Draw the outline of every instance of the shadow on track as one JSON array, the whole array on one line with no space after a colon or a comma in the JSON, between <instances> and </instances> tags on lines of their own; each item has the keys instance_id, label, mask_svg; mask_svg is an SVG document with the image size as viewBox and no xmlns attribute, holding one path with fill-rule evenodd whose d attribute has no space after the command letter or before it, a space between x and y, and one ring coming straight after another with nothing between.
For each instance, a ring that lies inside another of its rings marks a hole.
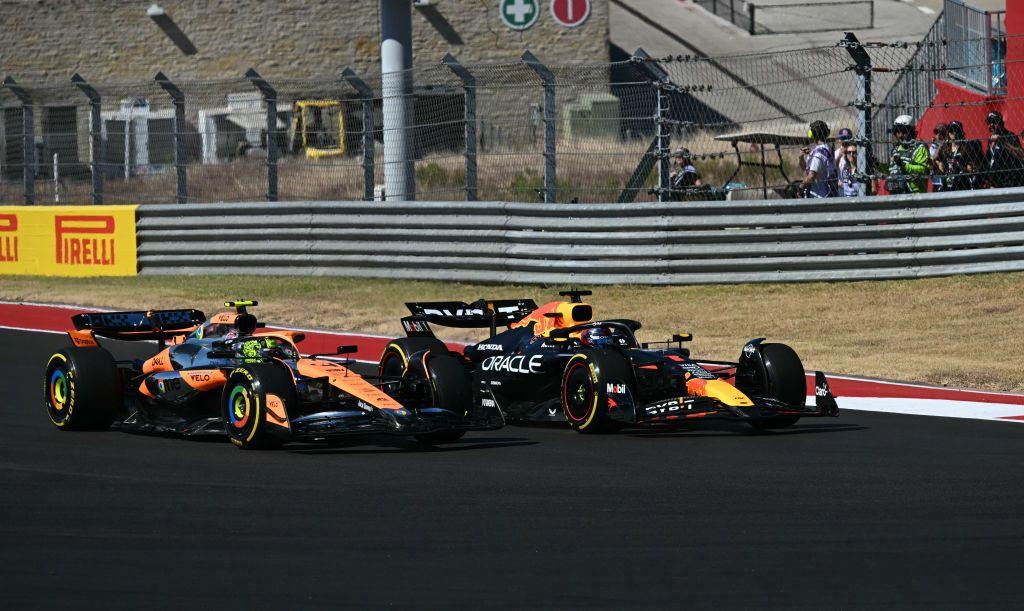
<instances>
[{"instance_id":1,"label":"shadow on track","mask_svg":"<svg viewBox=\"0 0 1024 611\"><path fill-rule=\"evenodd\" d=\"M515 437L471 438L437 446L422 445L413 440L402 438L378 438L362 439L346 443L324 445L320 444L288 445L284 446L283 451L299 454L317 455L324 454L376 454L399 453L439 453L537 445L538 441ZM370 449L364 446L377 446Z\"/></svg>"},{"instance_id":2,"label":"shadow on track","mask_svg":"<svg viewBox=\"0 0 1024 611\"><path fill-rule=\"evenodd\" d=\"M838 433L870 430L870 427L859 425L855 423L828 423L797 425L785 428L766 430L757 430L744 423L721 423L713 427L707 427L665 430L649 429L636 429L620 433L626 435L639 438L696 437L760 436L784 436L827 433Z\"/></svg>"}]
</instances>

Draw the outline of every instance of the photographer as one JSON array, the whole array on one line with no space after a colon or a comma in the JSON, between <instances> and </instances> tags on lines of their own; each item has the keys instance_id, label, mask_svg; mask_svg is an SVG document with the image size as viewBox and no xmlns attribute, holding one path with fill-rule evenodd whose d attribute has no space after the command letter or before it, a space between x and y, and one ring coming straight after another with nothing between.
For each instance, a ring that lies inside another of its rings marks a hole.
<instances>
[{"instance_id":1,"label":"photographer","mask_svg":"<svg viewBox=\"0 0 1024 611\"><path fill-rule=\"evenodd\" d=\"M949 144L940 151L940 159L945 170L943 190L950 191L967 190L979 188L977 172L984 162L980 143L976 140L970 140L966 139L962 123L958 121L951 121L948 126L948 134Z\"/></svg>"},{"instance_id":2,"label":"photographer","mask_svg":"<svg viewBox=\"0 0 1024 611\"><path fill-rule=\"evenodd\" d=\"M1024 151L1017 136L1006 128L1001 113L993 111L986 116L986 123L990 132L987 154L987 175L984 180L989 186L995 188L1016 186L1022 184L1021 170L1024 159Z\"/></svg>"},{"instance_id":3,"label":"photographer","mask_svg":"<svg viewBox=\"0 0 1024 611\"><path fill-rule=\"evenodd\" d=\"M894 145L890 155L890 161L886 183L886 189L891 194L922 193L927 191L927 178L930 172L931 160L927 144L916 140L916 128L912 117L908 115L900 115L894 121L891 131L894 138Z\"/></svg>"}]
</instances>

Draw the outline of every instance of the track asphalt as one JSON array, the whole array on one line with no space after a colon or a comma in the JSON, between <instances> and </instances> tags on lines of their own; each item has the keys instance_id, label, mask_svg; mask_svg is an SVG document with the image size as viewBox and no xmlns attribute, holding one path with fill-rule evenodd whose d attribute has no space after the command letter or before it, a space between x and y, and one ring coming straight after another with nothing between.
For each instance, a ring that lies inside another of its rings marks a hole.
<instances>
[{"instance_id":1,"label":"track asphalt","mask_svg":"<svg viewBox=\"0 0 1024 611\"><path fill-rule=\"evenodd\" d=\"M1017 608L1024 557L1024 427L993 422L847 411L838 420L808 421L782 433L754 433L744 425L702 423L688 432L584 436L559 428L517 427L468 435L462 442L434 451L398 439L374 438L337 446L291 446L269 453L239 451L226 442L200 442L118 433L57 432L41 409L42 369L49 354L68 342L59 335L0 330L0 607L179 607L203 604L233 607L486 608L494 607L873 608ZM146 349L137 345L114 350L121 357Z\"/></svg>"}]
</instances>

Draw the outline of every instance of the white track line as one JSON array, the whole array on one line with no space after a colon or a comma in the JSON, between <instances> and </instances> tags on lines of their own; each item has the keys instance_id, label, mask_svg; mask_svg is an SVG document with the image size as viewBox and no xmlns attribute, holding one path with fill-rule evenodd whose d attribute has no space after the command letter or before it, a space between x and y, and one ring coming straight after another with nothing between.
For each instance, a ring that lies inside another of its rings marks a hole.
<instances>
[{"instance_id":1,"label":"white track line","mask_svg":"<svg viewBox=\"0 0 1024 611\"><path fill-rule=\"evenodd\" d=\"M932 399L853 397L839 397L837 401L841 410L866 411L913 415L947 417L1005 422L1022 422L1017 420L1007 420L1007 418L1024 415L1024 406L1019 405Z\"/></svg>"}]
</instances>

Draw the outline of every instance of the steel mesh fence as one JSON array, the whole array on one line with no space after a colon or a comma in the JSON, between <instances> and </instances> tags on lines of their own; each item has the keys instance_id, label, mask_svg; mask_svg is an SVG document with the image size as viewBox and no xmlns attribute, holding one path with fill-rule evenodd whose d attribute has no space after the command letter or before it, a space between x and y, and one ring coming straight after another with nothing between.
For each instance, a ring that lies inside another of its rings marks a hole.
<instances>
[{"instance_id":1,"label":"steel mesh fence","mask_svg":"<svg viewBox=\"0 0 1024 611\"><path fill-rule=\"evenodd\" d=\"M1009 136L999 139L991 161L984 116L998 106L1009 129L1024 128L1016 96L990 97L1006 91L1006 73L1014 65L997 52L977 64L980 49L1005 49L1008 37L1000 31L950 41L943 21L922 42L854 44L866 52L870 68L860 73L848 43L784 52L744 54L712 58L682 55L653 58L640 53L625 62L545 65L539 60L460 64L451 57L398 75L408 87L400 99L408 118L405 155L384 159L388 107L380 74L345 73L310 79L261 78L256 73L218 81L152 81L121 83L32 84L9 79L0 90L3 130L0 139L0 196L6 202L63 203L141 203L374 199L385 196L386 176L398 166L412 173L416 199L581 202L784 197L799 196L811 147L807 126L818 120L829 125L836 160L842 163L850 146L872 151L877 163L855 170L847 163L848 180L885 192L894 141L890 129L896 117L908 113L919 128L920 139L929 140L934 125L955 120L955 109L963 109L964 143L937 142L931 152L970 158L971 181L932 178L953 168L959 177L966 169L928 160L927 179L937 185L1005 186L1024 182L1024 154ZM993 79L972 89L962 76L980 71ZM688 164L698 171L700 184L678 182ZM854 138L840 145L834 140L845 127ZM874 99L863 100L866 79L874 86ZM874 135L863 133L869 111ZM685 159L672 156L680 147L688 150ZM936 90L943 80L958 86Z\"/></svg>"}]
</instances>

